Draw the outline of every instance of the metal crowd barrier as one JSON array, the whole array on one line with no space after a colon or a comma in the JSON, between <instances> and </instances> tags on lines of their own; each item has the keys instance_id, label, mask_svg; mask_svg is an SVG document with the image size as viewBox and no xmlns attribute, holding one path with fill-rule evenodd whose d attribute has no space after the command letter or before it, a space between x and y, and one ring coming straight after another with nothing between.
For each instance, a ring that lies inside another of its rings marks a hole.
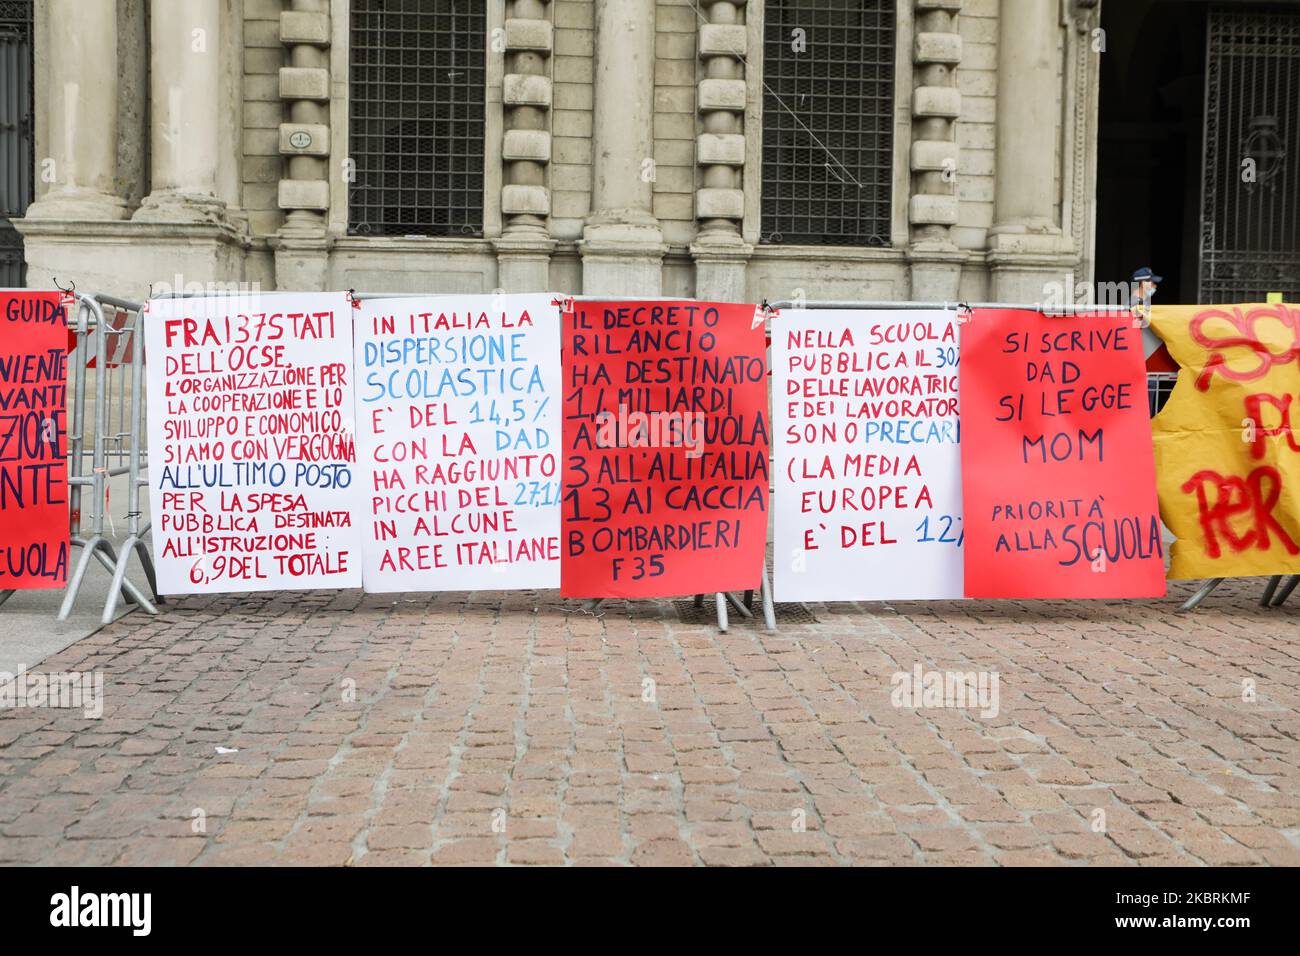
<instances>
[{"instance_id":1,"label":"metal crowd barrier","mask_svg":"<svg viewBox=\"0 0 1300 956\"><path fill-rule=\"evenodd\" d=\"M1114 311L1132 312L1130 306L1082 305L1045 306L1038 304L982 303L948 303L824 300L779 300L771 303L765 300L758 307L769 315L782 309L837 310L907 310L912 311L935 310L957 311L978 308L1030 309L1048 314L1068 315L1077 312ZM746 591L743 601L728 592L714 595L719 630L725 634L729 626L728 606L747 618L752 618L753 591ZM761 611L766 630L777 631L776 612L769 565L765 557L759 587ZM645 297L589 296L571 296L574 301L644 301ZM600 598L585 603L588 610L594 610L601 602ZM696 594L695 607L702 607L705 595ZM774 494L774 488L769 487L769 502ZM775 474L774 457L771 472Z\"/></svg>"},{"instance_id":2,"label":"metal crowd barrier","mask_svg":"<svg viewBox=\"0 0 1300 956\"><path fill-rule=\"evenodd\" d=\"M940 309L948 310L995 309L1026 309L1059 316L1090 312L1111 311L1133 312L1133 306L1076 304L1058 305L999 303L950 303L815 301L786 300L771 303L763 302L763 308L776 311L782 308L820 310L917 310ZM1300 584L1300 575L1291 575L1286 583L1282 585L1283 574L1269 577L1259 603L1266 608L1282 606ZM1177 373L1153 373L1148 375L1148 397L1151 416L1155 415L1169 398L1177 378ZM1225 578L1210 578L1179 607L1183 611L1192 611L1223 582Z\"/></svg>"},{"instance_id":3,"label":"metal crowd barrier","mask_svg":"<svg viewBox=\"0 0 1300 956\"><path fill-rule=\"evenodd\" d=\"M743 600L730 593L718 592L714 597L719 630L724 633L729 629L729 605L745 618L752 618L754 591L745 591ZM777 630L769 572L765 559L758 588L761 601L761 611L767 631ZM358 301L378 299L415 298L443 295L449 296L455 293L428 294L424 293L378 293L347 290L352 299ZM564 296L575 301L644 301L651 299L671 300L675 297L597 296ZM141 560L147 570L151 586L154 586L154 574L147 554L141 546ZM157 294L156 298L187 298L194 294L184 291ZM597 598L582 602L584 609L590 612L599 607L605 599ZM696 594L694 598L695 607L702 607L706 595ZM110 611L106 609L105 623L110 618ZM116 593L109 597L115 605ZM233 292L232 295L248 295L243 292Z\"/></svg>"},{"instance_id":4,"label":"metal crowd barrier","mask_svg":"<svg viewBox=\"0 0 1300 956\"><path fill-rule=\"evenodd\" d=\"M141 523L141 487L145 484L144 349L142 304L101 294L88 295L76 293L77 315L69 318L69 329L74 339L68 366L68 473L71 544L82 551L67 584L58 619L65 620L71 613L93 559L111 575L111 584L101 618L106 625L114 618L120 596L153 615L159 600L153 564L145 543L149 525ZM112 523L109 514L110 478L127 476L127 536L119 551L113 547L105 526ZM126 575L133 552L137 554L153 597L152 602Z\"/></svg>"},{"instance_id":5,"label":"metal crowd barrier","mask_svg":"<svg viewBox=\"0 0 1300 956\"><path fill-rule=\"evenodd\" d=\"M112 576L102 616L105 625L113 619L121 597L154 615L163 600L157 591L155 569L146 544L149 527L141 509L141 489L147 486L143 313L142 304L101 294L75 294L76 317L69 316L69 331L75 342L70 353L67 388L69 416L67 436L71 544L83 551L69 579L57 619L65 620L72 611L93 559ZM1058 315L1098 311L1132 311L1128 306L949 302L941 303L873 301L782 300L760 304L767 314L780 309L839 310L968 310L976 308L1030 309ZM127 477L127 535L119 550L114 548L104 526L109 522L109 480L123 475ZM752 619L752 590L741 600L728 593L714 594L720 631L728 630L728 606ZM1300 575L1294 575L1281 587L1281 576L1271 577L1260 604L1279 607L1300 584ZM768 630L777 629L768 563L765 559L759 584L762 617ZM126 576L134 553L147 579L152 601ZM1153 414L1167 397L1173 382L1149 383ZM1184 610L1194 609L1223 579L1211 579L1182 606ZM402 294L357 294L355 298L397 298ZM632 299L628 297L573 296L574 300ZM602 602L596 599L586 603L592 610ZM93 400L91 418L87 414L87 399ZM696 606L702 606L704 595L695 595ZM13 592L0 592L1 604Z\"/></svg>"},{"instance_id":6,"label":"metal crowd barrier","mask_svg":"<svg viewBox=\"0 0 1300 956\"><path fill-rule=\"evenodd\" d=\"M1154 418L1169 400L1177 380L1177 374L1166 372L1147 372L1149 409L1150 415Z\"/></svg>"}]
</instances>

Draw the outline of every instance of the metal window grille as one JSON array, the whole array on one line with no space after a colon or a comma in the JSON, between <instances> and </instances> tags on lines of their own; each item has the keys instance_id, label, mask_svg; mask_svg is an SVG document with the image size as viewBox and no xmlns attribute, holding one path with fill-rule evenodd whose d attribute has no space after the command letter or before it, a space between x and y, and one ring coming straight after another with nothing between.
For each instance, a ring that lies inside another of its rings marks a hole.
<instances>
[{"instance_id":1,"label":"metal window grille","mask_svg":"<svg viewBox=\"0 0 1300 956\"><path fill-rule=\"evenodd\" d=\"M486 62L486 4L479 0L352 0L350 28L350 154L355 163L355 180L349 192L349 231L354 234L395 235L482 236L483 218Z\"/></svg>"},{"instance_id":2,"label":"metal window grille","mask_svg":"<svg viewBox=\"0 0 1300 956\"><path fill-rule=\"evenodd\" d=\"M1171 395L1177 380L1177 373L1147 373L1149 408L1150 417L1154 417L1165 406Z\"/></svg>"},{"instance_id":3,"label":"metal window grille","mask_svg":"<svg viewBox=\"0 0 1300 956\"><path fill-rule=\"evenodd\" d=\"M1200 301L1207 303L1262 300L1267 292L1283 292L1287 300L1300 299L1300 12L1294 8L1212 8L1207 22L1206 121L1200 249Z\"/></svg>"},{"instance_id":4,"label":"metal window grille","mask_svg":"<svg viewBox=\"0 0 1300 956\"><path fill-rule=\"evenodd\" d=\"M0 0L0 287L20 287L25 285L25 261L21 236L12 226L9 220L24 214L33 197L32 80L32 38L33 0Z\"/></svg>"},{"instance_id":5,"label":"metal window grille","mask_svg":"<svg viewBox=\"0 0 1300 956\"><path fill-rule=\"evenodd\" d=\"M766 243L881 246L890 244L892 203L895 24L895 0L767 0L764 33L764 96L762 170L762 241Z\"/></svg>"}]
</instances>

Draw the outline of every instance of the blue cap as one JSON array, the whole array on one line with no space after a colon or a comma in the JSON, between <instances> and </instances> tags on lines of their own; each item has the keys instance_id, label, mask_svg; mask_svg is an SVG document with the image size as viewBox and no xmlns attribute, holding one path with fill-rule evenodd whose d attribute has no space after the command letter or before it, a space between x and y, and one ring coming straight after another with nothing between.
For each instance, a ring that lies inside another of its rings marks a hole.
<instances>
[{"instance_id":1,"label":"blue cap","mask_svg":"<svg viewBox=\"0 0 1300 956\"><path fill-rule=\"evenodd\" d=\"M1163 277L1155 274L1149 266L1143 266L1135 271L1132 276L1132 281L1136 282L1145 281L1149 281L1158 284L1163 281Z\"/></svg>"}]
</instances>

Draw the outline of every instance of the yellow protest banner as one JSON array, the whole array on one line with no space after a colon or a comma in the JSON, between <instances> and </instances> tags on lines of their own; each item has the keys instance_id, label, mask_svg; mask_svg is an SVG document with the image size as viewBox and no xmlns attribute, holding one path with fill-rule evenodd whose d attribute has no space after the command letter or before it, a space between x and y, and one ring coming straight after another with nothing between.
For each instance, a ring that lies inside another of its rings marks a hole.
<instances>
[{"instance_id":1,"label":"yellow protest banner","mask_svg":"<svg viewBox=\"0 0 1300 956\"><path fill-rule=\"evenodd\" d=\"M1171 549L1171 579L1300 574L1300 444L1292 427L1300 418L1300 305L1267 303L1205 306L1154 306L1151 324L1181 368L1169 402L1152 422L1161 518L1178 539Z\"/></svg>"}]
</instances>

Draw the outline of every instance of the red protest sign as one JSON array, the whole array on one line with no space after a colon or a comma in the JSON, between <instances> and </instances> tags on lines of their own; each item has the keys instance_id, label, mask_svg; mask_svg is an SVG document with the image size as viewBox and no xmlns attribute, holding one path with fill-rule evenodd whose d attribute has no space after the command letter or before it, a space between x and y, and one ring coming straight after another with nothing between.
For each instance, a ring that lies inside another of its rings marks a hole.
<instances>
[{"instance_id":1,"label":"red protest sign","mask_svg":"<svg viewBox=\"0 0 1300 956\"><path fill-rule=\"evenodd\" d=\"M679 301L621 302L576 301L565 311L562 343L563 449L561 592L570 597L654 597L757 588L765 550L769 482L766 345L762 320L753 306Z\"/></svg>"},{"instance_id":2,"label":"red protest sign","mask_svg":"<svg viewBox=\"0 0 1300 956\"><path fill-rule=\"evenodd\" d=\"M976 309L961 333L960 397L965 544L965 590L968 597L1027 598L1123 598L1164 596L1166 589L1141 336L1128 313L1093 313L1061 318L1026 310Z\"/></svg>"},{"instance_id":3,"label":"red protest sign","mask_svg":"<svg viewBox=\"0 0 1300 956\"><path fill-rule=\"evenodd\" d=\"M0 589L63 587L66 581L69 545L65 431L67 359L66 344L66 311L59 292L0 290L0 314L3 318L3 332L0 336Z\"/></svg>"}]
</instances>

